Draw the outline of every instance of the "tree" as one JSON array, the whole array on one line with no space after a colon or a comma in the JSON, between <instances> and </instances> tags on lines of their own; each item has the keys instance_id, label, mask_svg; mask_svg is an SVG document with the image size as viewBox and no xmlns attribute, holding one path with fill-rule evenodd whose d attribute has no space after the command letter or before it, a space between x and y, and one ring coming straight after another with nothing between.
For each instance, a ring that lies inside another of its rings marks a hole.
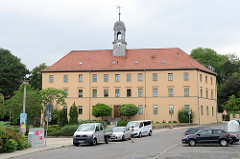
<instances>
[{"instance_id":1,"label":"tree","mask_svg":"<svg viewBox=\"0 0 240 159\"><path fill-rule=\"evenodd\" d=\"M14 93L14 91L18 90L18 89L22 82L25 78L26 74L30 73L29 72L24 64L22 64L20 58L18 58L11 53L10 51L0 48L0 89L1 87L0 93L3 94L5 99L9 99Z\"/></svg>"},{"instance_id":2,"label":"tree","mask_svg":"<svg viewBox=\"0 0 240 159\"><path fill-rule=\"evenodd\" d=\"M96 104L93 108L93 110L92 115L96 117L102 117L102 121L103 119L103 117L106 116L110 116L112 113L112 108L109 106L105 104L97 103L99 104Z\"/></svg>"},{"instance_id":3,"label":"tree","mask_svg":"<svg viewBox=\"0 0 240 159\"><path fill-rule=\"evenodd\" d=\"M40 122L41 110L41 97L38 92L38 91L32 89L30 85L28 83L26 86L26 104L25 111L27 114L27 124L32 124L38 126L39 126ZM17 124L19 123L20 113L24 112L23 111L23 103L24 89L24 85L21 85L18 90L14 92L14 96L8 100L6 102L6 107L9 108L9 112L11 113L11 120L13 124Z\"/></svg>"},{"instance_id":4,"label":"tree","mask_svg":"<svg viewBox=\"0 0 240 159\"><path fill-rule=\"evenodd\" d=\"M42 104L45 106L49 104L54 104L54 102L57 106L58 104L62 105L66 104L65 99L63 99L67 97L67 93L60 89L48 88L49 89L44 89L40 91L39 92L40 96L41 94L42 100Z\"/></svg>"},{"instance_id":5,"label":"tree","mask_svg":"<svg viewBox=\"0 0 240 159\"><path fill-rule=\"evenodd\" d=\"M67 109L64 109L64 108L60 110L59 115L59 124L60 126L64 126L68 124L67 111Z\"/></svg>"},{"instance_id":6,"label":"tree","mask_svg":"<svg viewBox=\"0 0 240 159\"><path fill-rule=\"evenodd\" d=\"M131 118L129 117L136 115L138 111L138 109L136 105L132 104L123 104L119 109L120 114L123 116L128 116L129 120Z\"/></svg>"},{"instance_id":7,"label":"tree","mask_svg":"<svg viewBox=\"0 0 240 159\"><path fill-rule=\"evenodd\" d=\"M231 95L229 98L229 100L225 102L224 108L229 111L234 111L232 112L237 113L240 109L240 98L238 98L234 95Z\"/></svg>"},{"instance_id":8,"label":"tree","mask_svg":"<svg viewBox=\"0 0 240 159\"><path fill-rule=\"evenodd\" d=\"M0 92L0 119L4 118L7 112L5 105L4 98L4 97Z\"/></svg>"},{"instance_id":9,"label":"tree","mask_svg":"<svg viewBox=\"0 0 240 159\"><path fill-rule=\"evenodd\" d=\"M55 105L54 107L56 108L57 105L62 105L66 104L65 99L63 99L67 97L67 93L60 89L48 88L49 89L44 89L40 91L39 92L40 95L42 99L42 112L46 111L45 110L45 107L49 104ZM44 116L43 119L44 121Z\"/></svg>"},{"instance_id":10,"label":"tree","mask_svg":"<svg viewBox=\"0 0 240 159\"><path fill-rule=\"evenodd\" d=\"M41 70L45 69L46 67L47 69L47 65L44 63L41 64L33 69L30 73L29 79L29 83L32 87L33 88L37 90L42 90L42 75Z\"/></svg>"},{"instance_id":11,"label":"tree","mask_svg":"<svg viewBox=\"0 0 240 159\"><path fill-rule=\"evenodd\" d=\"M77 108L75 104L75 101L72 106L70 108L69 115L70 119L69 120L69 124L74 125L74 124L78 124L78 115Z\"/></svg>"}]
</instances>

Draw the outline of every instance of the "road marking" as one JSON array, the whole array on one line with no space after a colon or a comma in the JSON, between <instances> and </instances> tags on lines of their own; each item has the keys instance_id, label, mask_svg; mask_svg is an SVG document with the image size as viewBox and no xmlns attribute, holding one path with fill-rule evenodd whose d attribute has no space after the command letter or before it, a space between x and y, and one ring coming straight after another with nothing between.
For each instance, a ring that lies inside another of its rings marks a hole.
<instances>
[{"instance_id":1,"label":"road marking","mask_svg":"<svg viewBox=\"0 0 240 159\"><path fill-rule=\"evenodd\" d=\"M170 147L165 150L161 153L155 156L153 159L157 159L157 158L165 153L171 149L180 145L182 144L180 143L181 144L177 144Z\"/></svg>"}]
</instances>

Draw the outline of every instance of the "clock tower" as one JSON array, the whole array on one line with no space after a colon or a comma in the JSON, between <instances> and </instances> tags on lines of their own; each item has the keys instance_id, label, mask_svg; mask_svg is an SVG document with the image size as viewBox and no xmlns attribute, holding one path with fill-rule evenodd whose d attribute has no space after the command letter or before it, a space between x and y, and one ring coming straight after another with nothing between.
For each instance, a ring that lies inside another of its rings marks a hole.
<instances>
[{"instance_id":1,"label":"clock tower","mask_svg":"<svg viewBox=\"0 0 240 159\"><path fill-rule=\"evenodd\" d=\"M126 47L127 43L125 41L125 35L126 29L125 24L121 21L120 20L120 10L119 13L119 21L115 22L113 29L114 31L114 41L112 42L113 46L113 56L126 56Z\"/></svg>"}]
</instances>

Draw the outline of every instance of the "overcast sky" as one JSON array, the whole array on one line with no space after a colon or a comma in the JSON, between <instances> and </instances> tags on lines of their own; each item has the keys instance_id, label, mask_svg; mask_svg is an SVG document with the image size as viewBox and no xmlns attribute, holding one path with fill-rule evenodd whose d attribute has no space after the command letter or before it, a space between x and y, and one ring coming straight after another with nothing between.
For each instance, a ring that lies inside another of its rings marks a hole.
<instances>
[{"instance_id":1,"label":"overcast sky","mask_svg":"<svg viewBox=\"0 0 240 159\"><path fill-rule=\"evenodd\" d=\"M116 6L120 4L122 6L121 13L121 20L126 24L126 40L128 49L137 48L172 48L177 47L190 54L191 50L198 47L206 47L211 48L221 54L235 53L240 57L240 0L0 0L0 47L11 51L16 56L21 58L21 62L25 64L30 70L44 62L49 66L53 64L62 57L72 50L85 50L112 49L113 33L113 25L118 19L118 11Z\"/></svg>"}]
</instances>

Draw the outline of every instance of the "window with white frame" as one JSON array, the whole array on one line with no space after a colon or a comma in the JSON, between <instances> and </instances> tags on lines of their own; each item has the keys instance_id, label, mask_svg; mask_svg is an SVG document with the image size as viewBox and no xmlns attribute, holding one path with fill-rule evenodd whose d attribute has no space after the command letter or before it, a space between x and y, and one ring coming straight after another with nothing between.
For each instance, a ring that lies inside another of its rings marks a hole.
<instances>
[{"instance_id":1,"label":"window with white frame","mask_svg":"<svg viewBox=\"0 0 240 159\"><path fill-rule=\"evenodd\" d=\"M82 82L83 82L83 74L79 74L79 80L77 81Z\"/></svg>"},{"instance_id":2,"label":"window with white frame","mask_svg":"<svg viewBox=\"0 0 240 159\"><path fill-rule=\"evenodd\" d=\"M64 91L68 96L68 89L64 89Z\"/></svg>"},{"instance_id":3,"label":"window with white frame","mask_svg":"<svg viewBox=\"0 0 240 159\"><path fill-rule=\"evenodd\" d=\"M184 73L184 81L188 81L188 73Z\"/></svg>"},{"instance_id":4,"label":"window with white frame","mask_svg":"<svg viewBox=\"0 0 240 159\"><path fill-rule=\"evenodd\" d=\"M131 80L131 74L127 74L127 82L130 82Z\"/></svg>"},{"instance_id":5,"label":"window with white frame","mask_svg":"<svg viewBox=\"0 0 240 159\"><path fill-rule=\"evenodd\" d=\"M188 111L189 109L189 105L185 105L185 110Z\"/></svg>"},{"instance_id":6,"label":"window with white frame","mask_svg":"<svg viewBox=\"0 0 240 159\"><path fill-rule=\"evenodd\" d=\"M115 97L120 97L120 90L119 89L115 89Z\"/></svg>"},{"instance_id":7,"label":"window with white frame","mask_svg":"<svg viewBox=\"0 0 240 159\"><path fill-rule=\"evenodd\" d=\"M168 73L168 81L173 81L173 73Z\"/></svg>"},{"instance_id":8,"label":"window with white frame","mask_svg":"<svg viewBox=\"0 0 240 159\"><path fill-rule=\"evenodd\" d=\"M104 82L108 82L108 74L104 74Z\"/></svg>"},{"instance_id":9,"label":"window with white frame","mask_svg":"<svg viewBox=\"0 0 240 159\"><path fill-rule=\"evenodd\" d=\"M189 97L189 88L184 88L184 95L185 97Z\"/></svg>"},{"instance_id":10,"label":"window with white frame","mask_svg":"<svg viewBox=\"0 0 240 159\"><path fill-rule=\"evenodd\" d=\"M173 97L173 88L170 88L168 89L169 97Z\"/></svg>"},{"instance_id":11,"label":"window with white frame","mask_svg":"<svg viewBox=\"0 0 240 159\"><path fill-rule=\"evenodd\" d=\"M153 107L153 114L158 114L158 107L159 106L155 105Z\"/></svg>"},{"instance_id":12,"label":"window with white frame","mask_svg":"<svg viewBox=\"0 0 240 159\"><path fill-rule=\"evenodd\" d=\"M115 82L119 82L120 78L120 75L119 74L115 74Z\"/></svg>"},{"instance_id":13,"label":"window with white frame","mask_svg":"<svg viewBox=\"0 0 240 159\"><path fill-rule=\"evenodd\" d=\"M140 87L138 90L138 97L142 97L143 95L143 91Z\"/></svg>"},{"instance_id":14,"label":"window with white frame","mask_svg":"<svg viewBox=\"0 0 240 159\"><path fill-rule=\"evenodd\" d=\"M142 81L142 73L139 73L138 76L138 81Z\"/></svg>"},{"instance_id":15,"label":"window with white frame","mask_svg":"<svg viewBox=\"0 0 240 159\"><path fill-rule=\"evenodd\" d=\"M153 81L158 81L158 74L157 73L153 73Z\"/></svg>"},{"instance_id":16,"label":"window with white frame","mask_svg":"<svg viewBox=\"0 0 240 159\"><path fill-rule=\"evenodd\" d=\"M54 82L54 75L50 75L49 78L49 82L52 83Z\"/></svg>"},{"instance_id":17,"label":"window with white frame","mask_svg":"<svg viewBox=\"0 0 240 159\"><path fill-rule=\"evenodd\" d=\"M104 89L104 97L108 97L108 89Z\"/></svg>"},{"instance_id":18,"label":"window with white frame","mask_svg":"<svg viewBox=\"0 0 240 159\"><path fill-rule=\"evenodd\" d=\"M143 114L143 106L141 105L138 106L139 111L138 114Z\"/></svg>"},{"instance_id":19,"label":"window with white frame","mask_svg":"<svg viewBox=\"0 0 240 159\"><path fill-rule=\"evenodd\" d=\"M93 89L93 92L92 97L95 98L97 97L97 89Z\"/></svg>"},{"instance_id":20,"label":"window with white frame","mask_svg":"<svg viewBox=\"0 0 240 159\"><path fill-rule=\"evenodd\" d=\"M83 111L82 108L82 106L78 106L78 114L81 115Z\"/></svg>"},{"instance_id":21,"label":"window with white frame","mask_svg":"<svg viewBox=\"0 0 240 159\"><path fill-rule=\"evenodd\" d=\"M79 90L79 98L82 98L83 96L83 90Z\"/></svg>"},{"instance_id":22,"label":"window with white frame","mask_svg":"<svg viewBox=\"0 0 240 159\"><path fill-rule=\"evenodd\" d=\"M64 75L64 81L65 83L68 82L68 75Z\"/></svg>"},{"instance_id":23,"label":"window with white frame","mask_svg":"<svg viewBox=\"0 0 240 159\"><path fill-rule=\"evenodd\" d=\"M92 81L95 82L97 82L97 74L93 74L93 76L91 77L93 77Z\"/></svg>"},{"instance_id":24,"label":"window with white frame","mask_svg":"<svg viewBox=\"0 0 240 159\"><path fill-rule=\"evenodd\" d=\"M153 88L153 97L158 97L158 89L157 88Z\"/></svg>"}]
</instances>

